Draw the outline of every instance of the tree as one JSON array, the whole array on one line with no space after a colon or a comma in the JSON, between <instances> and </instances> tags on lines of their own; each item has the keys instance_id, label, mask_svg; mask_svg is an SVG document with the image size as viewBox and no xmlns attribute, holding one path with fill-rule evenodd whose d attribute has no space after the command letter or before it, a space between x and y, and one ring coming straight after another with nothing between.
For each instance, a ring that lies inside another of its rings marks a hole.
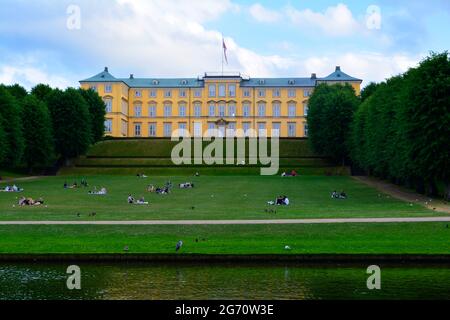
<instances>
[{"instance_id":1,"label":"tree","mask_svg":"<svg viewBox=\"0 0 450 320\"><path fill-rule=\"evenodd\" d=\"M88 105L77 89L69 88L65 91L56 89L47 96L47 101L51 116L53 125L55 145L56 152L65 160L76 157L86 152L91 142L91 128L89 110Z\"/></svg>"},{"instance_id":2,"label":"tree","mask_svg":"<svg viewBox=\"0 0 450 320\"><path fill-rule=\"evenodd\" d=\"M92 142L94 143L99 141L103 138L104 134L104 125L106 112L105 108L105 104L101 97L98 94L98 93L91 89L87 90L80 89L80 92L87 103L89 107L89 110L91 122L91 134Z\"/></svg>"},{"instance_id":3,"label":"tree","mask_svg":"<svg viewBox=\"0 0 450 320\"><path fill-rule=\"evenodd\" d=\"M3 128L3 120L1 114L0 115L0 165L5 163L8 152L9 151L8 146L6 139L6 134L4 129Z\"/></svg>"},{"instance_id":4,"label":"tree","mask_svg":"<svg viewBox=\"0 0 450 320\"><path fill-rule=\"evenodd\" d=\"M450 200L450 150L449 146L450 128L450 63L448 51L440 54L433 54L421 62L418 68L409 70L407 80L407 103L405 103L406 135L409 141L408 155L414 165L415 172L423 178L427 194L436 195L436 182L441 181L446 185L445 198Z\"/></svg>"},{"instance_id":5,"label":"tree","mask_svg":"<svg viewBox=\"0 0 450 320\"><path fill-rule=\"evenodd\" d=\"M334 85L320 84L315 90L309 101L308 123L310 143L315 151L319 153L328 155L333 158L336 162L341 161L344 165L349 156L349 148L350 126L353 120L354 113L360 102L353 89L350 85L343 86L338 84Z\"/></svg>"},{"instance_id":6,"label":"tree","mask_svg":"<svg viewBox=\"0 0 450 320\"><path fill-rule=\"evenodd\" d=\"M32 172L34 168L39 168L46 167L52 164L55 159L54 153L52 129L51 118L46 104L33 95L29 95L23 99L22 120L24 131L25 144L24 159L25 164Z\"/></svg>"},{"instance_id":7,"label":"tree","mask_svg":"<svg viewBox=\"0 0 450 320\"><path fill-rule=\"evenodd\" d=\"M49 85L43 84L38 84L31 90L31 94L32 94L37 98L42 101L45 101L48 96L53 90Z\"/></svg>"},{"instance_id":8,"label":"tree","mask_svg":"<svg viewBox=\"0 0 450 320\"><path fill-rule=\"evenodd\" d=\"M27 90L18 84L14 84L6 87L10 94L14 96L19 101L26 97L28 94Z\"/></svg>"},{"instance_id":9,"label":"tree","mask_svg":"<svg viewBox=\"0 0 450 320\"><path fill-rule=\"evenodd\" d=\"M20 115L20 103L10 93L6 86L0 85L0 117L2 120L2 125L5 135L5 143L6 156L3 163L3 166L10 167L20 166L25 145L24 144L22 125Z\"/></svg>"},{"instance_id":10,"label":"tree","mask_svg":"<svg viewBox=\"0 0 450 320\"><path fill-rule=\"evenodd\" d=\"M361 101L363 102L373 94L379 86L379 84L372 82L366 86L361 92Z\"/></svg>"}]
</instances>

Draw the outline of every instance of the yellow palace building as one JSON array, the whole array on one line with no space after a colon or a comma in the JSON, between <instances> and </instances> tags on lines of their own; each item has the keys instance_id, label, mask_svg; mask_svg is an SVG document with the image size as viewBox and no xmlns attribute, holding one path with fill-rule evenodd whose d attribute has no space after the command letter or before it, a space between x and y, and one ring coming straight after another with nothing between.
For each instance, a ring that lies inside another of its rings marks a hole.
<instances>
[{"instance_id":1,"label":"yellow palace building","mask_svg":"<svg viewBox=\"0 0 450 320\"><path fill-rule=\"evenodd\" d=\"M306 137L308 133L307 118L309 97L319 83L350 83L359 96L361 80L350 76L341 71L340 67L336 67L335 71L322 79L313 74L308 78L250 78L237 73L206 73L200 78L136 78L132 75L128 78L116 78L105 68L103 72L80 82L82 88L95 90L104 100L106 108L105 134L114 137L170 137L175 129L187 130L192 136L203 136L208 129L215 129L218 135L225 136L255 135L262 136L278 135L280 137Z\"/></svg>"}]
</instances>

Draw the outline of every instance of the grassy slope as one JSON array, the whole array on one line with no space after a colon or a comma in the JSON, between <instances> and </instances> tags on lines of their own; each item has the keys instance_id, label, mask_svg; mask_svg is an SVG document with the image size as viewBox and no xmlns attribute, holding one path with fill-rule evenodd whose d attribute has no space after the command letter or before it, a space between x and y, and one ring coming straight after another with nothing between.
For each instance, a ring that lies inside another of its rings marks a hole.
<instances>
[{"instance_id":1,"label":"grassy slope","mask_svg":"<svg viewBox=\"0 0 450 320\"><path fill-rule=\"evenodd\" d=\"M450 230L445 223L396 223L392 224L307 225L275 225L177 226L0 226L0 253L122 253L125 245L129 246L129 253L173 253L176 242L181 239L185 242L181 253L218 254L295 254L316 253L383 254L395 253L400 254L448 254L450 250ZM287 244L293 249L289 252L283 249Z\"/></svg>"},{"instance_id":2,"label":"grassy slope","mask_svg":"<svg viewBox=\"0 0 450 320\"><path fill-rule=\"evenodd\" d=\"M179 143L175 141L170 141L170 139L126 139L124 140L117 139L100 142L91 147L87 155L89 157L115 157L119 158L130 157L145 157L170 158L173 147ZM280 158L318 157L320 156L312 151L306 139L280 139L279 148ZM245 144L245 149L248 154L248 138ZM204 140L203 144L203 148L211 143ZM268 140L268 148L270 151L270 140ZM236 150L237 143L234 144Z\"/></svg>"},{"instance_id":3,"label":"grassy slope","mask_svg":"<svg viewBox=\"0 0 450 320\"><path fill-rule=\"evenodd\" d=\"M0 193L0 220L67 220L88 219L111 220L168 219L252 219L373 217L433 216L438 214L425 208L418 204L409 204L389 197L348 177L303 176L292 178L284 178L277 176L229 176L171 177L174 184L193 180L196 186L194 189L175 189L171 195L158 195L145 192L148 183L163 185L169 177L151 177L147 179L141 179L134 176L93 176L88 178L89 185L98 187L106 186L110 193L106 196L87 195L88 189L83 188L66 190L62 187L65 180L72 184L75 178L80 182L80 177L49 177L31 181L23 181L18 185L26 189L24 194ZM49 207L13 207L20 195L36 198L43 197ZM276 207L277 213L266 213L265 209L275 207L265 204L270 200L274 200L276 196L285 194L291 199L291 205L287 207ZM129 193L137 197L145 196L146 200L151 202L149 206L128 205L126 200ZM346 191L350 197L346 200L330 199L330 193L333 189ZM97 212L95 219L87 216L92 212ZM76 213L81 213L81 218L77 218Z\"/></svg>"}]
</instances>

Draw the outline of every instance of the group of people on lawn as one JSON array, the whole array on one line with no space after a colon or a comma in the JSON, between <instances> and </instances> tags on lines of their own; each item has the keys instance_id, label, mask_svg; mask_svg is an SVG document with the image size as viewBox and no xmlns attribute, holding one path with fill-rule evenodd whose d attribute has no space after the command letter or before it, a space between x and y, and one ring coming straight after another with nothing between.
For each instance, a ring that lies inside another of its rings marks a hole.
<instances>
[{"instance_id":1,"label":"group of people on lawn","mask_svg":"<svg viewBox=\"0 0 450 320\"><path fill-rule=\"evenodd\" d=\"M70 185L68 184L66 180L63 185L64 189L73 189L81 187L88 187L88 184L86 179L84 178L83 177L79 185L76 180L72 185Z\"/></svg>"},{"instance_id":2,"label":"group of people on lawn","mask_svg":"<svg viewBox=\"0 0 450 320\"><path fill-rule=\"evenodd\" d=\"M23 190L23 188L20 188L14 184L13 186L7 186L3 189L0 189L1 192L22 192Z\"/></svg>"},{"instance_id":3,"label":"group of people on lawn","mask_svg":"<svg viewBox=\"0 0 450 320\"><path fill-rule=\"evenodd\" d=\"M18 202L18 205L21 206L33 206L42 205L44 204L44 200L41 198L37 200L35 200L31 198L21 197Z\"/></svg>"}]
</instances>

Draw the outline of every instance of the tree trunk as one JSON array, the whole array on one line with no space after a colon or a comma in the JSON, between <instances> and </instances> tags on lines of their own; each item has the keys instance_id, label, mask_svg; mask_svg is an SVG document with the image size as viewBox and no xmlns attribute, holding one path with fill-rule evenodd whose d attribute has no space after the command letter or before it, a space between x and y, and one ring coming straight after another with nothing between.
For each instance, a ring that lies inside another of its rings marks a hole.
<instances>
[{"instance_id":1,"label":"tree trunk","mask_svg":"<svg viewBox=\"0 0 450 320\"><path fill-rule=\"evenodd\" d=\"M416 192L422 194L426 193L425 192L425 184L423 180L424 179L418 178L416 181Z\"/></svg>"},{"instance_id":2,"label":"tree trunk","mask_svg":"<svg viewBox=\"0 0 450 320\"><path fill-rule=\"evenodd\" d=\"M426 195L429 196L437 196L438 194L437 187L435 181L432 179L426 183Z\"/></svg>"},{"instance_id":3,"label":"tree trunk","mask_svg":"<svg viewBox=\"0 0 450 320\"><path fill-rule=\"evenodd\" d=\"M446 181L445 184L444 200L446 201L450 201L450 181Z\"/></svg>"}]
</instances>

